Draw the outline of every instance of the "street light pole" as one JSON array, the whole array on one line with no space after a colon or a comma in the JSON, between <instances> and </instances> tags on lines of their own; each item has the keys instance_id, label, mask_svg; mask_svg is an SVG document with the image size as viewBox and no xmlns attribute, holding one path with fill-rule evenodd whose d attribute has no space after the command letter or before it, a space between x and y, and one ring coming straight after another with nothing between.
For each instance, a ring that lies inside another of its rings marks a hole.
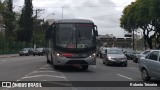
<instances>
[{"instance_id":1,"label":"street light pole","mask_svg":"<svg viewBox=\"0 0 160 90\"><path fill-rule=\"evenodd\" d=\"M35 18L36 20L35 25L35 29L33 33L34 38L33 39L34 50L36 47L36 42L37 44L36 36L37 38L36 34L36 30L38 26L37 27L38 22L37 24L38 18L38 11L44 11L44 9L36 9L35 11L36 13Z\"/></svg>"}]
</instances>

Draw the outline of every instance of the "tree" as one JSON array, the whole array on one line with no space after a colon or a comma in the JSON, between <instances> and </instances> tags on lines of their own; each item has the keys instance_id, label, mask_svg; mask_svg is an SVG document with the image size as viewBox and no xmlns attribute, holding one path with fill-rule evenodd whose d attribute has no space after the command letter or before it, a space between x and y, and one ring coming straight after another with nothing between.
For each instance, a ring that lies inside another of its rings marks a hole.
<instances>
[{"instance_id":1,"label":"tree","mask_svg":"<svg viewBox=\"0 0 160 90\"><path fill-rule=\"evenodd\" d=\"M157 24L159 20L159 14L158 12L160 11L159 7L160 1L158 0L135 0L137 1L133 2L129 5L123 10L123 14L121 18L120 19L121 23L120 24L121 27L128 31L138 28L142 29L143 31L144 38L148 45L150 49L154 48L152 46L152 40L155 36L159 30L158 29L157 25L160 25L158 24ZM152 35L150 35L153 30L154 32L154 34Z\"/></svg>"},{"instance_id":2,"label":"tree","mask_svg":"<svg viewBox=\"0 0 160 90\"><path fill-rule=\"evenodd\" d=\"M20 16L19 26L20 26L17 37L19 39L17 40L28 42L30 42L32 38L33 32L33 20L32 16L33 12L32 0L25 0L25 4L23 8L21 18Z\"/></svg>"},{"instance_id":3,"label":"tree","mask_svg":"<svg viewBox=\"0 0 160 90\"><path fill-rule=\"evenodd\" d=\"M7 39L16 39L15 32L14 32L16 24L15 26L15 14L12 9L12 0L6 0L2 3L4 4L4 9L2 10L2 14L4 21L5 27L6 25L5 30L5 37L7 37Z\"/></svg>"},{"instance_id":4,"label":"tree","mask_svg":"<svg viewBox=\"0 0 160 90\"><path fill-rule=\"evenodd\" d=\"M10 13L13 13L13 1L12 0L8 0L8 9Z\"/></svg>"}]
</instances>

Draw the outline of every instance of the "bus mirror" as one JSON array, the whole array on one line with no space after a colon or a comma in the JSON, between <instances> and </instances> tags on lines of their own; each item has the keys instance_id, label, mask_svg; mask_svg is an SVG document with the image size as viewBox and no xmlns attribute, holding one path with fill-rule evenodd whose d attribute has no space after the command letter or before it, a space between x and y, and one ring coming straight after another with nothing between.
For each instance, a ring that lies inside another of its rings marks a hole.
<instances>
[{"instance_id":1,"label":"bus mirror","mask_svg":"<svg viewBox=\"0 0 160 90\"><path fill-rule=\"evenodd\" d=\"M98 32L97 27L98 26L94 25L95 29L95 35L98 36Z\"/></svg>"},{"instance_id":2,"label":"bus mirror","mask_svg":"<svg viewBox=\"0 0 160 90\"><path fill-rule=\"evenodd\" d=\"M96 29L95 34L97 37L98 35L98 31Z\"/></svg>"}]
</instances>

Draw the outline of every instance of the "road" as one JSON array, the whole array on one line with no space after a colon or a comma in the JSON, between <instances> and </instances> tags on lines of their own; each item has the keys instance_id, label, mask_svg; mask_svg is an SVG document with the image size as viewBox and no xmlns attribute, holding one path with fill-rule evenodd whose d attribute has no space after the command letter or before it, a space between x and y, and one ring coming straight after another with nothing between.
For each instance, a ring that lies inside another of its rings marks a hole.
<instances>
[{"instance_id":1,"label":"road","mask_svg":"<svg viewBox=\"0 0 160 90\"><path fill-rule=\"evenodd\" d=\"M46 63L46 58L43 56L23 56L21 57L14 57L0 58L0 80L3 81L142 81L139 69L138 68L138 64L133 62L130 59L128 62L128 67L123 67L115 65L111 66L107 66L103 64L102 65L102 60L99 58L97 58L97 65L93 66L90 66L88 70L87 71L83 71L77 67L61 67L60 69L56 70L53 69L51 65ZM55 89L62 90L120 90L118 89L127 90L159 90L160 88L160 87L45 87L41 88L23 88L23 90L51 90ZM22 88L0 88L0 90L22 90ZM159 80L153 79L152 78L152 82L155 82Z\"/></svg>"}]
</instances>

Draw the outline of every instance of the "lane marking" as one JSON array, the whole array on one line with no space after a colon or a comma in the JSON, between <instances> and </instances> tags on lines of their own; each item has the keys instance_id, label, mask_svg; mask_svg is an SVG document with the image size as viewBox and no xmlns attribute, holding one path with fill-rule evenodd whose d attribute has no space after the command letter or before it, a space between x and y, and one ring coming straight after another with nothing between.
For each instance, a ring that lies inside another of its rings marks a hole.
<instances>
[{"instance_id":1,"label":"lane marking","mask_svg":"<svg viewBox=\"0 0 160 90\"><path fill-rule=\"evenodd\" d=\"M56 71L35 71L32 73L36 73L47 72L54 72L59 73Z\"/></svg>"},{"instance_id":2,"label":"lane marking","mask_svg":"<svg viewBox=\"0 0 160 90\"><path fill-rule=\"evenodd\" d=\"M69 87L73 90L79 90L77 88L73 87L71 83L70 84L71 87ZM61 72L59 73L64 77L66 76ZM63 78L65 79L64 80L69 82L70 81L66 78Z\"/></svg>"},{"instance_id":3,"label":"lane marking","mask_svg":"<svg viewBox=\"0 0 160 90\"><path fill-rule=\"evenodd\" d=\"M6 60L1 60L4 61L8 61Z\"/></svg>"},{"instance_id":4,"label":"lane marking","mask_svg":"<svg viewBox=\"0 0 160 90\"><path fill-rule=\"evenodd\" d=\"M115 74L117 75L124 78L131 80L133 80L133 79L126 76L119 74Z\"/></svg>"},{"instance_id":5,"label":"lane marking","mask_svg":"<svg viewBox=\"0 0 160 90\"><path fill-rule=\"evenodd\" d=\"M67 77L60 76L48 75L36 75L34 76L29 76L23 77L20 79L25 79L38 77L52 77L59 78L63 78L63 79Z\"/></svg>"},{"instance_id":6,"label":"lane marking","mask_svg":"<svg viewBox=\"0 0 160 90\"><path fill-rule=\"evenodd\" d=\"M31 74L36 71L40 70L40 68L42 68L49 65L47 65L47 64L43 66L29 73L23 76L25 77ZM22 77L17 80L18 81L22 81L20 80L24 77Z\"/></svg>"}]
</instances>

